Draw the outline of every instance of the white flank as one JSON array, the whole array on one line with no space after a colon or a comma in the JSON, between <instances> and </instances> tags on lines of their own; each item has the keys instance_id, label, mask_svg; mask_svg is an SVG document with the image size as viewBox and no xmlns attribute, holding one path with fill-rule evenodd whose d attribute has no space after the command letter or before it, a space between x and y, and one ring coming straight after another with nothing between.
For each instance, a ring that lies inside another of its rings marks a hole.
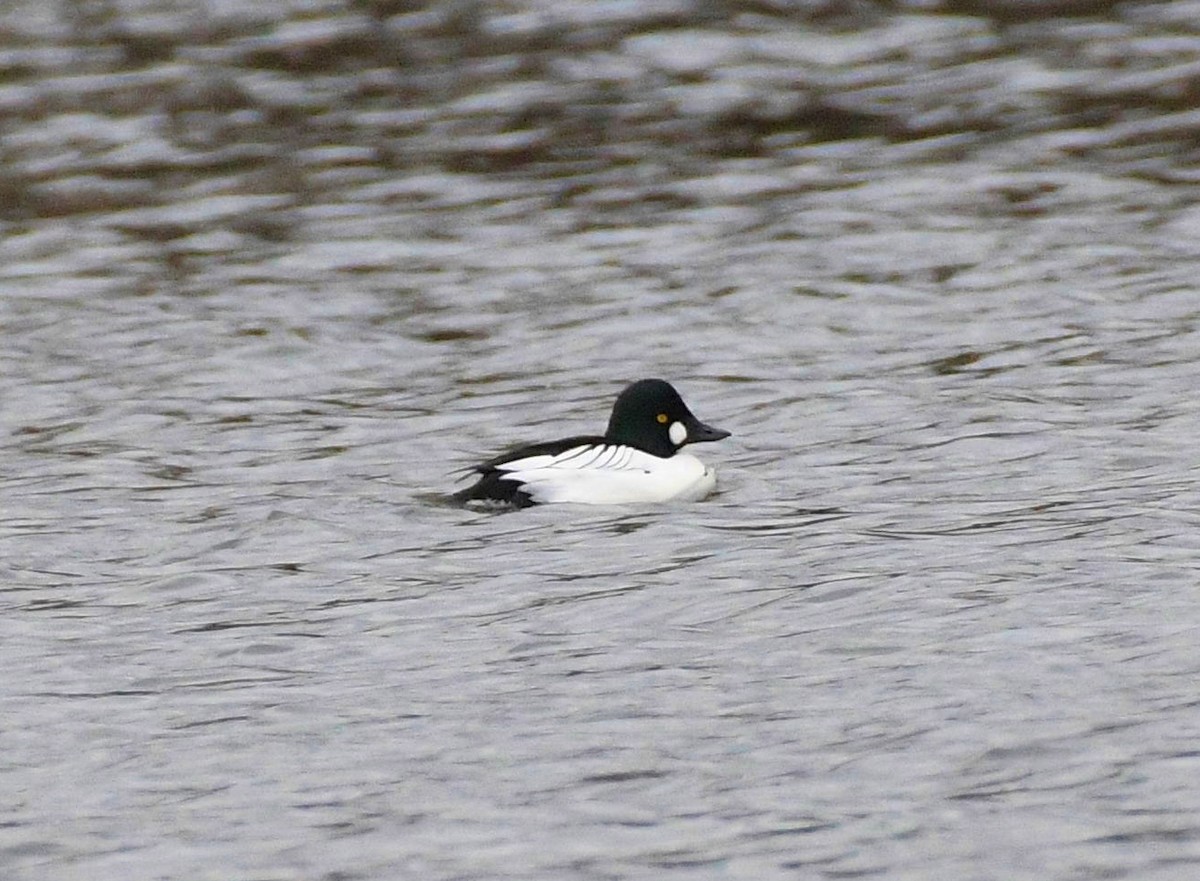
<instances>
[{"instance_id":1,"label":"white flank","mask_svg":"<svg viewBox=\"0 0 1200 881\"><path fill-rule=\"evenodd\" d=\"M539 455L504 463L497 468L506 473L505 477L519 482L534 501L542 503L569 502L591 504L621 504L701 499L711 493L716 484L716 472L691 455L679 454L665 459L628 447L616 445L583 445L556 455Z\"/></svg>"}]
</instances>

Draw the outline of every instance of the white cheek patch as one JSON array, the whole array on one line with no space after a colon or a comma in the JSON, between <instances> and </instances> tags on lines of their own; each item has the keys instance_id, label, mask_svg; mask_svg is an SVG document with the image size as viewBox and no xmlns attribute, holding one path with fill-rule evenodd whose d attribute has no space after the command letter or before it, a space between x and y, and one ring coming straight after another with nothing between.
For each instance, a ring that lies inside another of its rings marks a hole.
<instances>
[{"instance_id":1,"label":"white cheek patch","mask_svg":"<svg viewBox=\"0 0 1200 881\"><path fill-rule=\"evenodd\" d=\"M680 446L684 444L688 435L686 427L683 423L677 421L672 423L669 429L669 437L672 443L676 446Z\"/></svg>"}]
</instances>

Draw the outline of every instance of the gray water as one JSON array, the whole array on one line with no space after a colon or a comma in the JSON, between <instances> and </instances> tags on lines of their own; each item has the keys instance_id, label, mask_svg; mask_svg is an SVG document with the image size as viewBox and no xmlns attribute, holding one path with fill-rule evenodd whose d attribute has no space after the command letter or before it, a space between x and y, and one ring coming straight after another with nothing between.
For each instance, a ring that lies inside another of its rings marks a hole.
<instances>
[{"instance_id":1,"label":"gray water","mask_svg":"<svg viewBox=\"0 0 1200 881\"><path fill-rule=\"evenodd\" d=\"M0 874L6 879L1182 879L1200 868L1197 390L1200 386L1199 4L1059 4L1033 21L1029 4L458 3L25 3L0 12L0 666ZM735 434L696 451L721 474L720 493L701 504L476 513L444 503L464 468L510 443L600 430L623 383L646 375L673 380L700 418Z\"/></svg>"}]
</instances>

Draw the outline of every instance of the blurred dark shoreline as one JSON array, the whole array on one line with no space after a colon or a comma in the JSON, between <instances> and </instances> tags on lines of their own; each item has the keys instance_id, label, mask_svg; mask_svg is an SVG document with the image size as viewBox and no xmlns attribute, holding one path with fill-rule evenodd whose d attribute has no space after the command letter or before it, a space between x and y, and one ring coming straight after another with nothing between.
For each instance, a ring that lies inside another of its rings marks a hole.
<instances>
[{"instance_id":1,"label":"blurred dark shoreline","mask_svg":"<svg viewBox=\"0 0 1200 881\"><path fill-rule=\"evenodd\" d=\"M941 161L970 158L1022 170L1101 163L1114 172L1190 184L1200 155L1200 19L1197 4L1003 3L880 5L861 3L492 3L214 4L199 12L182 3L83 3L19 4L0 19L0 222L165 205L202 178L242 192L286 194L298 203L321 198L324 192L426 171L555 180L560 204L616 184L636 201L687 201L686 193L654 191L662 182L706 176L717 163L736 161L793 166L832 158L840 172L868 171L919 157ZM262 230L283 235L286 216Z\"/></svg>"}]
</instances>

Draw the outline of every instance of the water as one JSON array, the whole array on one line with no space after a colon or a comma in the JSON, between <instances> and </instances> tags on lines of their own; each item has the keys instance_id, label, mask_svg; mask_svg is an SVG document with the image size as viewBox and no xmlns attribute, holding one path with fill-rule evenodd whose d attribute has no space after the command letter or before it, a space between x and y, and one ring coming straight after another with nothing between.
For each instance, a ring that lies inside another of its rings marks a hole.
<instances>
[{"instance_id":1,"label":"water","mask_svg":"<svg viewBox=\"0 0 1200 881\"><path fill-rule=\"evenodd\" d=\"M505 6L301 3L258 6L145 2L122 6L14 4L0 17L0 324L3 585L0 872L9 879L738 878L1180 879L1200 863L1197 676L1195 393L1200 370L1195 122L1196 4L1059 5L1065 17L1028 20L1023 4L972 4L966 16L942 9L597 3ZM721 493L700 504L479 514L443 504L461 469L511 442L601 430L616 391L642 375L672 379L700 417L735 434L696 451L721 472Z\"/></svg>"}]
</instances>

